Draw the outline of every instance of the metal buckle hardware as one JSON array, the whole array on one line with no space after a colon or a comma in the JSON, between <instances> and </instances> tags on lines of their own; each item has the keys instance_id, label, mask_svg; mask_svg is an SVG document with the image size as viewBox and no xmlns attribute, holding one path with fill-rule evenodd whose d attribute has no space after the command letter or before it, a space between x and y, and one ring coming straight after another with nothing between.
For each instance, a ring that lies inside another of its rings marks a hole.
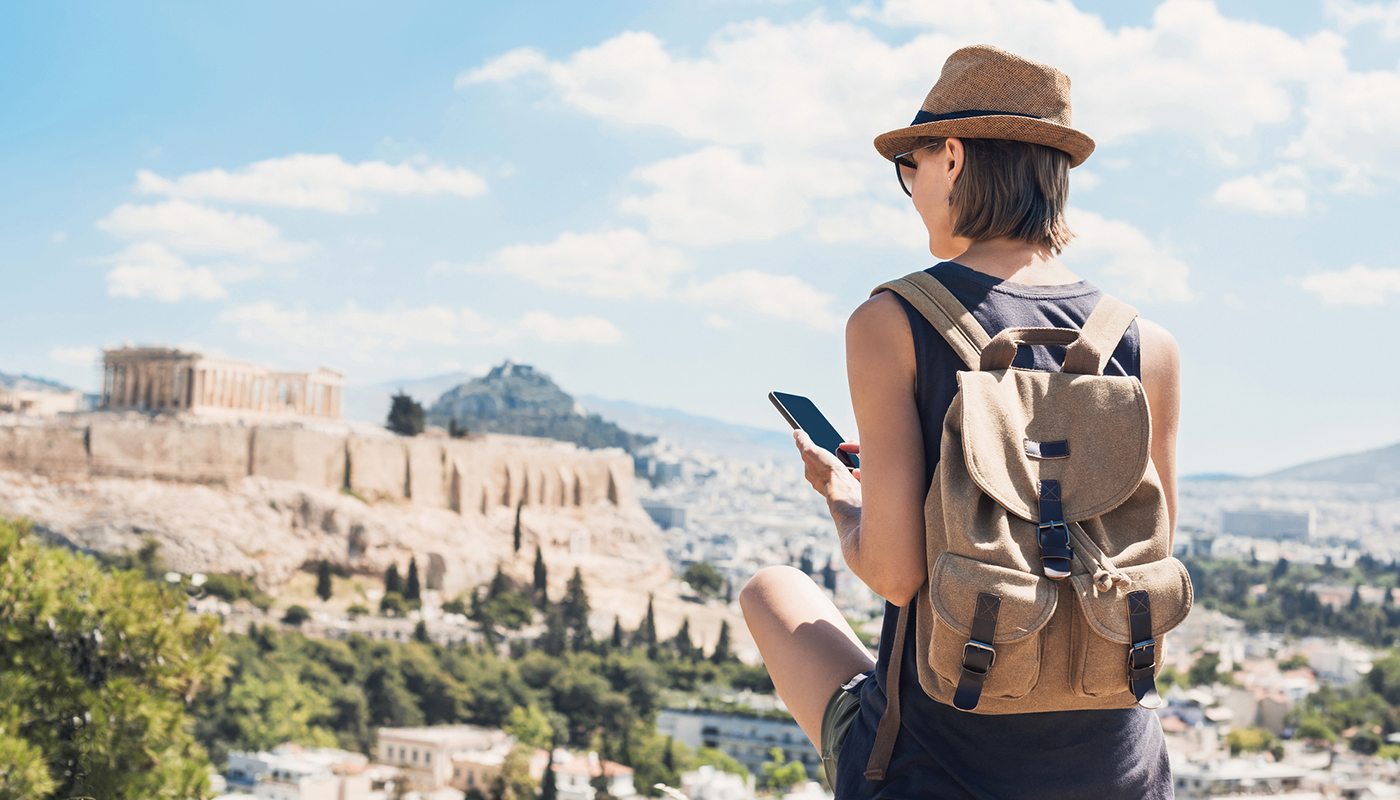
<instances>
[{"instance_id":1,"label":"metal buckle hardware","mask_svg":"<svg viewBox=\"0 0 1400 800\"><path fill-rule=\"evenodd\" d=\"M996 652L993 646L974 640L969 640L965 646L962 667L978 673L979 671L969 666L970 657L979 651L987 653L988 660L986 668L980 671L984 674L991 669L995 661Z\"/></svg>"},{"instance_id":2,"label":"metal buckle hardware","mask_svg":"<svg viewBox=\"0 0 1400 800\"><path fill-rule=\"evenodd\" d=\"M1151 662L1147 666L1155 666L1155 651L1156 639L1152 638L1138 643L1134 643L1128 654L1128 664L1130 668L1134 668L1134 657L1137 652L1141 651L1145 651L1149 648L1154 648L1152 655Z\"/></svg>"}]
</instances>

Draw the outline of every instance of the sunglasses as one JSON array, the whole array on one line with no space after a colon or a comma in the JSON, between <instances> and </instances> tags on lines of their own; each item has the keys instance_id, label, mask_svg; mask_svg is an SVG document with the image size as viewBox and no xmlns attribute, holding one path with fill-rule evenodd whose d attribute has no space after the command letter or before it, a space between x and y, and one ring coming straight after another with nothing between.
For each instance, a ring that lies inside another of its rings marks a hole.
<instances>
[{"instance_id":1,"label":"sunglasses","mask_svg":"<svg viewBox=\"0 0 1400 800\"><path fill-rule=\"evenodd\" d=\"M912 197L911 185L914 178L914 174L917 170L917 165L911 157L913 152L934 146L935 143L929 143L904 153L896 155L892 159L894 163L898 180L901 188L907 196ZM908 173L906 178L906 169Z\"/></svg>"}]
</instances>

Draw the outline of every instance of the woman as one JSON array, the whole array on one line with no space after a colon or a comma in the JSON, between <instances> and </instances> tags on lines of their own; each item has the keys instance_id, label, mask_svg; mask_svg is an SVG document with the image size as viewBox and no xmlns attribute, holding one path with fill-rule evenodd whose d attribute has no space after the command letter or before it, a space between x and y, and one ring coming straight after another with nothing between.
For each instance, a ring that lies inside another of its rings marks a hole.
<instances>
[{"instance_id":1,"label":"woman","mask_svg":"<svg viewBox=\"0 0 1400 800\"><path fill-rule=\"evenodd\" d=\"M939 457L943 418L955 394L961 361L922 315L895 293L885 291L860 306L847 323L847 370L861 444L842 447L861 456L862 468L853 474L801 432L794 433L810 484L827 499L848 568L887 602L878 661L872 661L841 614L807 576L788 567L760 571L740 593L744 614L779 694L819 751L838 798L1169 798L1173 794L1164 741L1156 716L1145 708L993 715L967 713L930 699L918 683L913 636L906 639L903 653L891 653L895 619L927 579L924 504ZM954 52L911 126L878 137L876 150L895 163L900 182L928 230L930 253L946 261L928 270L967 308L991 336L1008 327L1081 327L1102 294L1055 258L1073 236L1064 222L1069 170L1092 153L1093 140L1070 127L1069 79L1052 68L983 44ZM1147 395L1152 421L1151 457L1166 492L1169 519L1174 530L1176 506L1175 443L1178 412L1178 352L1173 338L1156 324L1141 320L1128 328L1104 373L1139 377ZM887 665L900 658L901 725L883 780L869 780L864 773L885 704ZM1022 348L1014 366L1055 371L1064 357L1063 348Z\"/></svg>"}]
</instances>

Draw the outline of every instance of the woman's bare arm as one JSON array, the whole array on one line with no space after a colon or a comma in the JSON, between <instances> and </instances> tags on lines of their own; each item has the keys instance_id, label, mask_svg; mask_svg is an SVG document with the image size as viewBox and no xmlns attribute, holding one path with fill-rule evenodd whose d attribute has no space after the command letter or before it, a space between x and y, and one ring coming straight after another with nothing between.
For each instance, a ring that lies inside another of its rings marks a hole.
<instances>
[{"instance_id":1,"label":"woman's bare arm","mask_svg":"<svg viewBox=\"0 0 1400 800\"><path fill-rule=\"evenodd\" d=\"M847 324L847 367L854 411L859 429L861 468L857 480L833 457L813 445L803 434L798 437L810 483L825 497L839 533L846 565L872 590L895 605L907 605L927 578L923 506L926 493L922 433L915 400L915 359L908 319L896 298L886 293L872 298L855 311Z\"/></svg>"},{"instance_id":2,"label":"woman's bare arm","mask_svg":"<svg viewBox=\"0 0 1400 800\"><path fill-rule=\"evenodd\" d=\"M1176 445L1180 404L1180 356L1176 341L1163 327L1147 320L1139 319L1138 323L1141 340L1141 379L1148 400L1152 426L1151 458L1165 492L1174 543L1177 510Z\"/></svg>"}]
</instances>

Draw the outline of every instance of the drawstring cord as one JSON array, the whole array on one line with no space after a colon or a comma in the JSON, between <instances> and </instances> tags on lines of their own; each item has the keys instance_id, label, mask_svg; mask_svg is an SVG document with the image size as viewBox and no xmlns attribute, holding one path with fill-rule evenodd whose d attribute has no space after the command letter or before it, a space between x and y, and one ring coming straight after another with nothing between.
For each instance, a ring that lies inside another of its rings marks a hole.
<instances>
[{"instance_id":1,"label":"drawstring cord","mask_svg":"<svg viewBox=\"0 0 1400 800\"><path fill-rule=\"evenodd\" d=\"M1114 565L1111 560L1096 543L1076 524L1070 524L1068 528L1070 536L1074 543L1074 555L1091 575L1096 591L1106 593L1113 591L1115 584L1127 588L1132 585L1132 579L1125 573Z\"/></svg>"}]
</instances>

